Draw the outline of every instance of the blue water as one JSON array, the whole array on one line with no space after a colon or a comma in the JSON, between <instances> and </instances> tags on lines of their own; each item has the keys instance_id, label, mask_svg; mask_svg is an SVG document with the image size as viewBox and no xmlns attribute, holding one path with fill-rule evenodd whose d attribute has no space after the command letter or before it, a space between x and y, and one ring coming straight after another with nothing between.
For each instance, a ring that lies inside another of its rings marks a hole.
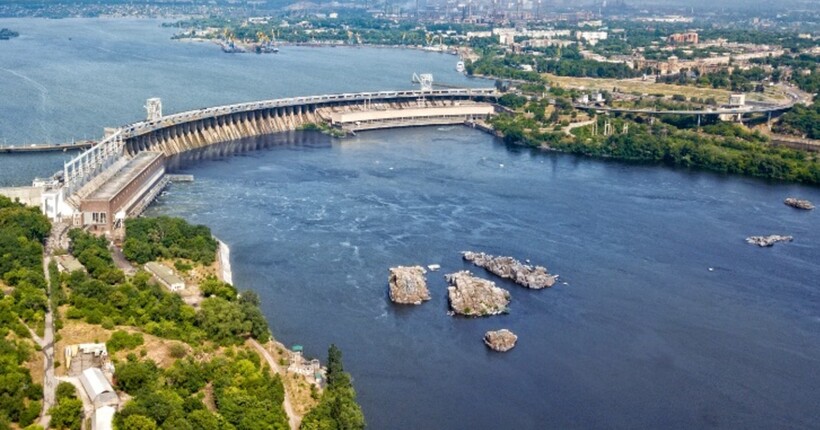
<instances>
[{"instance_id":1,"label":"blue water","mask_svg":"<svg viewBox=\"0 0 820 430\"><path fill-rule=\"evenodd\" d=\"M619 428L815 428L820 419L820 246L820 213L796 211L781 203L790 194L820 202L820 189L659 167L631 165L507 147L488 135L458 127L368 132L341 141L310 132L277 136L279 147L186 167L196 182L172 186L150 213L178 215L209 226L231 246L235 284L258 291L275 336L286 344L301 343L309 355L323 357L329 342L341 345L371 429ZM161 96L168 112L228 102L302 94L409 87L409 73L430 70L444 81L474 83L454 74L452 56L395 50L286 48L277 56L226 56L211 46L173 43L154 20L0 20L0 26L20 30L21 37L0 45L0 138L16 144L98 136L102 127L130 122L142 117L145 97ZM529 259L546 266L568 284L534 292L497 279L512 295L511 314L482 319L448 317L443 274L467 267L458 255L466 248ZM428 274L432 300L419 307L396 307L387 299L387 269L397 264L442 264L442 270ZM58 169L65 154L0 157L0 184L21 183ZM510 328L520 336L518 347L505 354L490 353L480 340L486 329ZM744 244L745 236L771 233L795 235L795 242L764 249Z\"/></svg>"},{"instance_id":2,"label":"blue water","mask_svg":"<svg viewBox=\"0 0 820 430\"><path fill-rule=\"evenodd\" d=\"M0 19L0 28L11 28L21 33L18 38L0 42L0 145L26 145L34 143L56 143L101 137L104 127L113 127L141 120L145 116L144 101L151 97L162 97L164 113L170 113L216 105L274 98L332 93L413 88L412 73L433 73L437 82L469 86L490 86L492 82L467 78L455 71L456 56L410 50L355 48L313 48L285 46L275 55L226 55L214 44L171 41L175 29L160 27L161 21L132 19ZM28 164L25 159L0 156L0 186L27 184L34 176L48 176L61 167L64 156L44 157L41 163Z\"/></svg>"},{"instance_id":3,"label":"blue water","mask_svg":"<svg viewBox=\"0 0 820 430\"><path fill-rule=\"evenodd\" d=\"M339 141L318 134L283 139L281 147L191 166L183 171L195 175L195 183L173 186L149 213L177 215L208 226L231 246L235 283L259 292L277 339L304 345L308 354L320 356L331 341L342 347L370 425L378 429L459 428L815 428L820 396L820 295L816 281L820 275L820 220L817 213L793 210L782 203L783 197L796 194L820 202L820 190L791 185L773 185L750 179L604 162L506 147L491 136L459 127L370 132ZM483 319L448 317L444 274L465 268L487 275L461 261L459 252L468 249L526 258L545 265L568 283L535 292L495 279L512 293L511 314ZM386 296L387 269L393 265L441 263L442 270L428 275L433 300L415 308L393 306ZM486 330L508 328L519 334L519 345L507 354L490 353L480 340ZM748 234L794 234L796 241L765 250L743 242Z\"/></svg>"}]
</instances>

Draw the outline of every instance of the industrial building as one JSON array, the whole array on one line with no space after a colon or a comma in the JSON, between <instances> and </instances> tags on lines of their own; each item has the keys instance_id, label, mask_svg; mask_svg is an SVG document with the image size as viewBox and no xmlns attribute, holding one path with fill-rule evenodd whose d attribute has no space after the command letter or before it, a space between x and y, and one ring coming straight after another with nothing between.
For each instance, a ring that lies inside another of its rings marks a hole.
<instances>
[{"instance_id":1,"label":"industrial building","mask_svg":"<svg viewBox=\"0 0 820 430\"><path fill-rule=\"evenodd\" d=\"M168 267L160 263L154 262L149 262L144 265L146 270L153 275L156 279L170 290L174 292L180 291L185 288L185 284L184 280Z\"/></svg>"}]
</instances>

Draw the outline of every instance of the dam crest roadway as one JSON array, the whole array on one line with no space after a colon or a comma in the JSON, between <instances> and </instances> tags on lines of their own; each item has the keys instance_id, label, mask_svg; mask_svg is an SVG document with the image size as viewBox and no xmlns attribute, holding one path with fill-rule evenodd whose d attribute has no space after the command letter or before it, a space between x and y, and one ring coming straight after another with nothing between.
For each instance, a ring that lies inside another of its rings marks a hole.
<instances>
[{"instance_id":1,"label":"dam crest roadway","mask_svg":"<svg viewBox=\"0 0 820 430\"><path fill-rule=\"evenodd\" d=\"M139 215L173 178L166 174L169 168L168 161L175 157L190 154L222 156L255 148L248 138L302 129L329 129L348 134L364 130L434 125L475 125L493 115L496 110L495 101L499 95L495 88L463 89L428 89L350 93L276 99L205 108L163 116L160 98L147 99L147 119L117 128L106 128L104 138L97 144L68 161L52 178L35 180L29 195L36 196L28 203L38 205L50 219L112 237L122 237L124 219Z\"/></svg>"}]
</instances>

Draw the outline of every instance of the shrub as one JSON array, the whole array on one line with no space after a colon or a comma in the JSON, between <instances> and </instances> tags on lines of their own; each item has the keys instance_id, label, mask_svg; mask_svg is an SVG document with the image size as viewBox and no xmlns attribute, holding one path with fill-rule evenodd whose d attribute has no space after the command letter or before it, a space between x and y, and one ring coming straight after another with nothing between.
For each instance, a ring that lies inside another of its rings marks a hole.
<instances>
[{"instance_id":1,"label":"shrub","mask_svg":"<svg viewBox=\"0 0 820 430\"><path fill-rule=\"evenodd\" d=\"M140 333L136 333L130 334L121 330L119 330L114 332L109 340L106 344L108 351L113 354L114 353L121 350L128 350L136 348L136 347L144 344L144 336Z\"/></svg>"}]
</instances>

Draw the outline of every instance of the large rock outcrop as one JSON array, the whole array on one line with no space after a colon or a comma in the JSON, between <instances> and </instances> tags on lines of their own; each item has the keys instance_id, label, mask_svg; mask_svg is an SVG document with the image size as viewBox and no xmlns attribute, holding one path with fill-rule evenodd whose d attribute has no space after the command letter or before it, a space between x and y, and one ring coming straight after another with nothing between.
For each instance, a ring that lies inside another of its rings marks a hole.
<instances>
[{"instance_id":1,"label":"large rock outcrop","mask_svg":"<svg viewBox=\"0 0 820 430\"><path fill-rule=\"evenodd\" d=\"M768 236L752 236L747 238L746 241L747 243L755 245L762 247L769 247L773 246L776 242L790 242L793 240L793 236L770 235Z\"/></svg>"},{"instance_id":2,"label":"large rock outcrop","mask_svg":"<svg viewBox=\"0 0 820 430\"><path fill-rule=\"evenodd\" d=\"M499 352L505 352L513 348L517 342L518 336L509 330L505 329L494 331L489 331L485 333L484 342L489 348Z\"/></svg>"},{"instance_id":3,"label":"large rock outcrop","mask_svg":"<svg viewBox=\"0 0 820 430\"><path fill-rule=\"evenodd\" d=\"M425 275L426 271L420 266L411 266L409 267L401 266L389 268L389 295L391 300L396 303L403 304L411 304L418 305L426 300L430 300L430 294L427 287Z\"/></svg>"},{"instance_id":4,"label":"large rock outcrop","mask_svg":"<svg viewBox=\"0 0 820 430\"><path fill-rule=\"evenodd\" d=\"M510 296L509 292L501 288L496 287L492 281L475 277L468 271L461 271L445 276L451 286L447 288L451 308L456 313L467 316L486 316L499 314L507 311L507 307L510 301Z\"/></svg>"},{"instance_id":5,"label":"large rock outcrop","mask_svg":"<svg viewBox=\"0 0 820 430\"><path fill-rule=\"evenodd\" d=\"M511 257L495 256L479 252L466 251L462 253L464 259L471 262L476 265L485 269L494 274L503 278L510 279L520 285L533 289L540 289L552 287L555 283L558 275L552 275L548 273L546 268L542 266L535 266L524 264L517 260Z\"/></svg>"},{"instance_id":6,"label":"large rock outcrop","mask_svg":"<svg viewBox=\"0 0 820 430\"><path fill-rule=\"evenodd\" d=\"M799 209L806 210L810 210L814 209L814 205L808 200L800 199L790 197L785 199L784 204Z\"/></svg>"}]
</instances>

